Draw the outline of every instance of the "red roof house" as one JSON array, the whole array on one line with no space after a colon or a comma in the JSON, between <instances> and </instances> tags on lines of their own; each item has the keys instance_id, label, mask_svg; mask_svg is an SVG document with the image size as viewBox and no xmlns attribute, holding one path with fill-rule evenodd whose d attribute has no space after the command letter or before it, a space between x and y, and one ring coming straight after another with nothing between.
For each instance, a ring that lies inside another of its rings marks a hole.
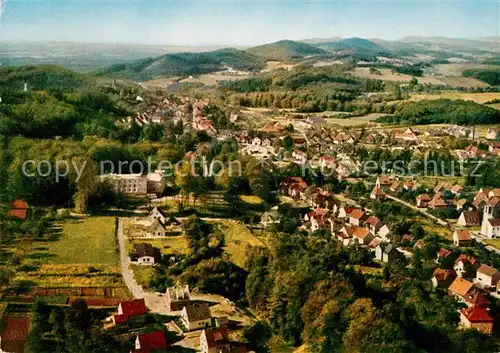
<instances>
[{"instance_id":1,"label":"red roof house","mask_svg":"<svg viewBox=\"0 0 500 353\"><path fill-rule=\"evenodd\" d=\"M165 350L167 347L167 342L164 334L161 330L156 332L142 334L138 334L136 338L135 344L135 348L131 353L148 353L154 350Z\"/></svg>"},{"instance_id":2,"label":"red roof house","mask_svg":"<svg viewBox=\"0 0 500 353\"><path fill-rule=\"evenodd\" d=\"M16 200L11 203L11 208L8 213L9 216L23 220L27 219L27 212L29 208L28 204L23 200Z\"/></svg>"},{"instance_id":3,"label":"red roof house","mask_svg":"<svg viewBox=\"0 0 500 353\"><path fill-rule=\"evenodd\" d=\"M118 315L114 315L113 318L114 323L118 325L119 324L128 322L129 317L134 316L143 315L147 313L147 308L144 299L135 299L137 300L125 301L120 303L118 307Z\"/></svg>"}]
</instances>

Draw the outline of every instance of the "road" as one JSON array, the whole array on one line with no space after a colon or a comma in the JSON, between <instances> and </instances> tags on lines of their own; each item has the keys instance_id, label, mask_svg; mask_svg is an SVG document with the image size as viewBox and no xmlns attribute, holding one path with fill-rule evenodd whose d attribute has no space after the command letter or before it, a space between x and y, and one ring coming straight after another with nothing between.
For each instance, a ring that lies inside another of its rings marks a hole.
<instances>
[{"instance_id":1,"label":"road","mask_svg":"<svg viewBox=\"0 0 500 353\"><path fill-rule=\"evenodd\" d=\"M453 231L455 230L453 226L447 222L429 213L425 210L417 207L405 201L388 194L386 194L386 197L392 200L402 204L418 212L419 212L428 218L429 218L441 225L444 226L448 227Z\"/></svg>"},{"instance_id":2,"label":"road","mask_svg":"<svg viewBox=\"0 0 500 353\"><path fill-rule=\"evenodd\" d=\"M134 297L135 299L144 298L147 306L151 312L161 314L167 314L166 308L163 295L161 293L144 291L142 287L136 283L132 271L129 266L130 265L128 254L125 247L125 238L123 230L123 219L118 217L118 226L117 233L119 245L120 255L121 270L123 277L125 283Z\"/></svg>"}]
</instances>

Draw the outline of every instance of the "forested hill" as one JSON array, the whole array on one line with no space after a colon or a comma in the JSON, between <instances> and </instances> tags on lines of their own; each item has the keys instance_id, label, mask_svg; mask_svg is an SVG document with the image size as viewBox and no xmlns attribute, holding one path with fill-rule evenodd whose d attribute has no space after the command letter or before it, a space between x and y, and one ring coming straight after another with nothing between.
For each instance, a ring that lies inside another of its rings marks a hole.
<instances>
[{"instance_id":1,"label":"forested hill","mask_svg":"<svg viewBox=\"0 0 500 353\"><path fill-rule=\"evenodd\" d=\"M317 47L306 43L288 40L283 40L276 42L267 44L250 48L246 50L249 53L263 58L267 60L287 61L293 59L301 58L313 55L327 55L329 53L323 49Z\"/></svg>"},{"instance_id":2,"label":"forested hill","mask_svg":"<svg viewBox=\"0 0 500 353\"><path fill-rule=\"evenodd\" d=\"M45 90L52 89L71 90L87 86L92 83L92 78L86 75L82 74L54 65L41 65L39 66L25 66L0 68L0 90L7 89L21 90L24 86L24 82L27 82L29 90Z\"/></svg>"},{"instance_id":3,"label":"forested hill","mask_svg":"<svg viewBox=\"0 0 500 353\"><path fill-rule=\"evenodd\" d=\"M440 99L438 100L426 100L415 102L402 102L397 107L394 115L379 118L376 122L389 123L412 124L428 124L447 123L464 125L483 124L500 124L500 111L471 101Z\"/></svg>"},{"instance_id":4,"label":"forested hill","mask_svg":"<svg viewBox=\"0 0 500 353\"><path fill-rule=\"evenodd\" d=\"M369 40L357 37L353 37L338 41L332 42L328 42L319 44L318 46L325 49L334 50L345 50L367 54L375 54L387 52L389 51L381 45Z\"/></svg>"},{"instance_id":5,"label":"forested hill","mask_svg":"<svg viewBox=\"0 0 500 353\"><path fill-rule=\"evenodd\" d=\"M139 60L124 64L117 64L97 71L96 76L111 76L140 81L162 76L167 77L196 75L210 73L223 70L228 67L239 70L249 71L262 69L264 66L264 61L260 58L247 52L231 48L227 48L209 52L197 53L184 53L168 54L158 57Z\"/></svg>"}]
</instances>

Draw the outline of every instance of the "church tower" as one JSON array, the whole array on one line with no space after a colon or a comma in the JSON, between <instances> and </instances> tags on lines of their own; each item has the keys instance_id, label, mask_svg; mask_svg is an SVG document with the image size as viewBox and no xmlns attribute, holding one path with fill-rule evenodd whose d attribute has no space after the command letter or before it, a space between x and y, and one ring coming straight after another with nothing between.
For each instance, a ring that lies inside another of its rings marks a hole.
<instances>
[{"instance_id":1,"label":"church tower","mask_svg":"<svg viewBox=\"0 0 500 353\"><path fill-rule=\"evenodd\" d=\"M493 213L493 207L489 204L484 207L483 219L482 222L481 234L486 235L487 233L487 224L488 220L494 218Z\"/></svg>"}]
</instances>

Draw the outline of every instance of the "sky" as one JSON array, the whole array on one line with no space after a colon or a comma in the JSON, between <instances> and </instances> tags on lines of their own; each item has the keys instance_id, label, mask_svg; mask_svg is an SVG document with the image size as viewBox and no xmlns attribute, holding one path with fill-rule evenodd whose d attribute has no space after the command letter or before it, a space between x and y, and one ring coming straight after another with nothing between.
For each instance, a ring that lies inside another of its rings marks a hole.
<instances>
[{"instance_id":1,"label":"sky","mask_svg":"<svg viewBox=\"0 0 500 353\"><path fill-rule=\"evenodd\" d=\"M28 41L56 41L200 46L217 45L249 46L285 39L297 40L315 37L356 37L396 40L406 36L442 36L458 38L474 38L500 35L500 0L422 0L418 1L398 0L360 0L356 1L338 0L301 1L297 0L245 0L44 0L7 0L1 22L1 38L5 40Z\"/></svg>"}]
</instances>

